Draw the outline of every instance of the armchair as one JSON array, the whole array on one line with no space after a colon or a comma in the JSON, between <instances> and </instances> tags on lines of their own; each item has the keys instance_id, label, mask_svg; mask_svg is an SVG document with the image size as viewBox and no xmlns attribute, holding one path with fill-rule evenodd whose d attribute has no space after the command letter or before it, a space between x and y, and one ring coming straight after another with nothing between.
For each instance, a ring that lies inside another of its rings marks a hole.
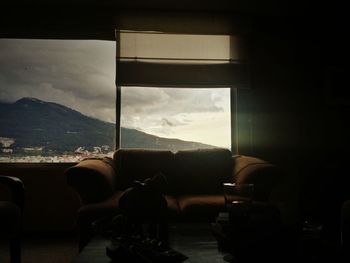
<instances>
[{"instance_id":1,"label":"armchair","mask_svg":"<svg viewBox=\"0 0 350 263\"><path fill-rule=\"evenodd\" d=\"M0 201L0 238L9 241L10 257L10 263L21 263L21 221L24 203L24 188L23 183L20 179L15 177L7 176L0 175L0 184L6 185L9 189L11 194L11 200L7 201Z\"/></svg>"}]
</instances>

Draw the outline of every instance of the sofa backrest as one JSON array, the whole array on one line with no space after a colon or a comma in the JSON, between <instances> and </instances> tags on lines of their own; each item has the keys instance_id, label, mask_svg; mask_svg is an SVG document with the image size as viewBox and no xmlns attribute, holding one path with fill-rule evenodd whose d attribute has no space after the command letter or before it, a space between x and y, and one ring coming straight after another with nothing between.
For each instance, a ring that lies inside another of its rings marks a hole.
<instances>
[{"instance_id":1,"label":"sofa backrest","mask_svg":"<svg viewBox=\"0 0 350 263\"><path fill-rule=\"evenodd\" d=\"M114 157L116 164L117 173L116 180L116 184L119 189L125 189L131 186L134 180L138 180L142 181L148 178L153 177L156 173L161 172L165 175L168 181L168 186L165 192L173 195L184 194L209 194L222 193L222 183L232 181L232 155L230 151L226 149L204 149L179 151L175 153L169 151L142 149L121 149L115 152Z\"/></svg>"},{"instance_id":2,"label":"sofa backrest","mask_svg":"<svg viewBox=\"0 0 350 263\"><path fill-rule=\"evenodd\" d=\"M169 178L169 182L171 187L170 191L176 194L217 194L223 192L222 184L225 182L232 182L232 153L227 149L215 148L213 149L206 149L188 150L178 151L175 155L175 173L173 174L174 178Z\"/></svg>"},{"instance_id":3,"label":"sofa backrest","mask_svg":"<svg viewBox=\"0 0 350 263\"><path fill-rule=\"evenodd\" d=\"M116 168L116 185L119 190L124 190L132 185L132 182L135 180L143 181L148 178L152 178L156 174L160 172L164 174L167 178L174 170L173 168L174 162L174 154L170 151L159 150L141 149L118 149L114 154L113 159L115 160Z\"/></svg>"},{"instance_id":4,"label":"sofa backrest","mask_svg":"<svg viewBox=\"0 0 350 263\"><path fill-rule=\"evenodd\" d=\"M166 176L168 183L168 187L163 191L167 194L177 195L208 194L218 194L223 193L222 183L227 182L236 182L237 184L248 183L254 183L254 200L268 201L271 192L280 178L280 172L277 167L265 161L255 157L239 155L232 157L232 153L227 149L215 148L211 149L183 150L175 153L169 151L145 149L121 149L115 152L114 156L116 173L115 183L119 190L123 190L131 186L134 180L144 181L145 179L150 178L160 172Z\"/></svg>"}]
</instances>

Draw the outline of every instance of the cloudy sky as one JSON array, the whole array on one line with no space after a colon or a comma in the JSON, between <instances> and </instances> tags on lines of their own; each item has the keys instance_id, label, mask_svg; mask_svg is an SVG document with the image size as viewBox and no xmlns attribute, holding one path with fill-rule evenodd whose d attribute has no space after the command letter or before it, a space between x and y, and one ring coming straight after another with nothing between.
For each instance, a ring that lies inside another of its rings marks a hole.
<instances>
[{"instance_id":1,"label":"cloudy sky","mask_svg":"<svg viewBox=\"0 0 350 263\"><path fill-rule=\"evenodd\" d=\"M0 39L0 101L5 102L13 102L23 97L32 97L47 101L59 103L79 111L86 115L91 116L109 122L115 122L115 43L111 41L82 40L32 40ZM223 147L230 147L230 106L228 89L181 89L165 88L161 89L153 88L127 87L122 89L122 126L136 129L159 136L200 142Z\"/></svg>"}]
</instances>

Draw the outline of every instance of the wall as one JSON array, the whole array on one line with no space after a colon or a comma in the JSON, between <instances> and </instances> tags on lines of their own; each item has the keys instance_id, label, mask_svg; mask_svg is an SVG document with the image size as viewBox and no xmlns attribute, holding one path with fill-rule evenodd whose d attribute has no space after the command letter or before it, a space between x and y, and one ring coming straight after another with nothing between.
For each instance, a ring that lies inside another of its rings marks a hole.
<instances>
[{"instance_id":1,"label":"wall","mask_svg":"<svg viewBox=\"0 0 350 263\"><path fill-rule=\"evenodd\" d=\"M251 67L252 85L251 98L253 155L261 157L279 165L286 171L287 175L284 182L285 196L295 207L289 211L289 217L299 216L299 220L310 219L325 225L326 232L335 239L339 238L340 206L345 199L350 198L350 191L347 186L350 179L346 166L350 145L348 120L350 116L350 94L345 76L348 69L347 63L349 56L348 46L349 42L344 37L345 25L335 20L307 16L303 17L283 17L255 18L253 25L253 30L251 42ZM329 72L335 69L338 73L335 82L329 81Z\"/></svg>"},{"instance_id":2,"label":"wall","mask_svg":"<svg viewBox=\"0 0 350 263\"><path fill-rule=\"evenodd\" d=\"M17 176L23 181L25 188L25 206L23 216L23 223L24 231L30 233L69 233L75 230L75 215L79 205L79 199L75 192L66 184L66 180L63 171L73 164L39 164L0 164L0 175L6 175ZM7 198L8 194L2 187L0 190L0 198Z\"/></svg>"}]
</instances>

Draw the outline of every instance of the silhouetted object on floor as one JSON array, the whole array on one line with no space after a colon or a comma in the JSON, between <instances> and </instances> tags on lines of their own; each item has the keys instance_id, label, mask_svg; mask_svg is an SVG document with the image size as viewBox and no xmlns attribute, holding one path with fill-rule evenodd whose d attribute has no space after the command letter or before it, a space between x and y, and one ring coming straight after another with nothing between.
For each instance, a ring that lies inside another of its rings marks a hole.
<instances>
[{"instance_id":1,"label":"silhouetted object on floor","mask_svg":"<svg viewBox=\"0 0 350 263\"><path fill-rule=\"evenodd\" d=\"M166 186L167 182L165 176L161 173L157 173L154 177L148 178L142 182L135 180L133 186L127 189L121 197L119 201L119 206L121 214L115 217L113 221L113 230L110 244L106 248L106 253L110 258L124 261L125 260L135 262L175 262L181 262L188 258L180 253L170 248L168 244L168 231L167 208L167 203L162 191Z\"/></svg>"},{"instance_id":2,"label":"silhouetted object on floor","mask_svg":"<svg viewBox=\"0 0 350 263\"><path fill-rule=\"evenodd\" d=\"M236 206L227 207L229 216L223 214L219 215L215 223L212 223L212 231L218 242L219 249L223 251L228 252L231 256L225 255L224 260L228 262L239 262L239 263L264 261L271 262L295 262L297 258L297 237L298 233L295 230L288 227L281 221L279 209L271 204L259 202L253 202L249 203L243 203ZM288 258L284 257L288 254Z\"/></svg>"},{"instance_id":3,"label":"silhouetted object on floor","mask_svg":"<svg viewBox=\"0 0 350 263\"><path fill-rule=\"evenodd\" d=\"M159 239L155 237L151 237L148 232L143 231L142 225L138 224L137 225L131 224L127 217L123 215L119 215L114 218L115 231L109 243L106 248L106 253L112 260L124 262L149 263L161 263L165 262L170 263L179 263L187 259L188 257L168 246L167 242L163 242ZM140 226L136 228L131 228L134 226Z\"/></svg>"},{"instance_id":4,"label":"silhouetted object on floor","mask_svg":"<svg viewBox=\"0 0 350 263\"><path fill-rule=\"evenodd\" d=\"M21 221L23 209L24 201L24 188L23 184L21 180L15 177L5 176L0 175L0 184L6 185L9 189L12 197L10 201L0 201L0 238L9 241L10 255L10 263L21 263Z\"/></svg>"},{"instance_id":5,"label":"silhouetted object on floor","mask_svg":"<svg viewBox=\"0 0 350 263\"><path fill-rule=\"evenodd\" d=\"M123 215L127 217L128 225L127 230L132 232L140 232L136 234L146 235L152 239L156 239L165 244L169 243L168 242L167 215L167 203L165 198L162 193L162 189L164 189L167 183L165 176L161 173L157 173L153 178L148 178L142 182L135 180L131 188L127 189L121 197L119 201L119 207ZM142 226L146 223L146 233L140 233L143 231Z\"/></svg>"}]
</instances>

